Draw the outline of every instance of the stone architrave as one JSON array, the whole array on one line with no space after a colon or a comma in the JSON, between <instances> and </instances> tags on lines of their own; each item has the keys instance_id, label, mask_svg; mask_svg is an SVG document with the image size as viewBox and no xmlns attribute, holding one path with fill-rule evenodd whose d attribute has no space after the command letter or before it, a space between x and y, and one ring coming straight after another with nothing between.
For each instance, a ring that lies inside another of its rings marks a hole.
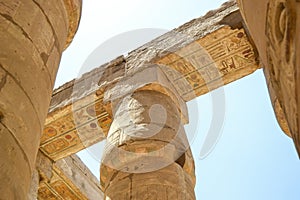
<instances>
[{"instance_id":1,"label":"stone architrave","mask_svg":"<svg viewBox=\"0 0 300 200\"><path fill-rule=\"evenodd\" d=\"M103 199L103 194L100 188L99 182L90 171L79 158L75 155L70 156L55 162L46 157L42 152L39 152L37 158L36 169L37 173L33 176L32 193L32 197L36 196L39 200L57 199L88 200L99 200ZM29 198L33 200L37 198ZM37 182L36 180L36 176L38 177Z\"/></svg>"}]
</instances>

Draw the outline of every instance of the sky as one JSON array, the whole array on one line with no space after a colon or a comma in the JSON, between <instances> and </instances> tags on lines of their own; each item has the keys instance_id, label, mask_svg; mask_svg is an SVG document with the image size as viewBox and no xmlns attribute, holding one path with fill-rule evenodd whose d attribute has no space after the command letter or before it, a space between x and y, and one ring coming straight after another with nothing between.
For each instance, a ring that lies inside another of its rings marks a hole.
<instances>
[{"instance_id":1,"label":"sky","mask_svg":"<svg viewBox=\"0 0 300 200\"><path fill-rule=\"evenodd\" d=\"M298 200L300 195L300 163L291 139L281 131L274 116L262 70L258 70L253 74L232 83L215 92L225 91L225 118L220 138L211 153L205 158L200 157L200 152L214 116L219 115L218 111L213 110L212 93L202 96L193 101L188 103L190 124L186 126L187 134L197 135L191 143L196 166L196 176L197 180L195 191L197 199L206 200L263 200L267 199L278 200ZM83 11L80 26L73 42L63 55L55 85L57 87L70 80L79 76L86 63L87 58L95 52L99 53L99 61L95 66L114 58L128 50L132 50L147 41L186 22L203 15L208 11L219 7L225 1L217 0L210 1L198 0L166 0L162 1L154 0L114 0L110 1L88 0L83 2ZM78 154L95 175L99 178L99 160L91 157L89 151L83 151ZM133 32L138 41L127 40L117 43L120 35ZM119 50L110 49L109 46L120 46ZM102 51L95 51L99 46ZM102 145L95 145L96 149ZM150 34L145 34L144 29ZM140 38L138 33L142 33Z\"/></svg>"}]
</instances>

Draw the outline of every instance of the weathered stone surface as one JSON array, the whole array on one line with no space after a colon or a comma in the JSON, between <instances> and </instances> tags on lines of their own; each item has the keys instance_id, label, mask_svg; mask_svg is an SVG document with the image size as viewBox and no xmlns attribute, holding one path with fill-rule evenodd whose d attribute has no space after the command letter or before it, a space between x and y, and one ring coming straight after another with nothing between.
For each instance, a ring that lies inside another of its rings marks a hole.
<instances>
[{"instance_id":1,"label":"weathered stone surface","mask_svg":"<svg viewBox=\"0 0 300 200\"><path fill-rule=\"evenodd\" d=\"M40 152L38 156L37 163L37 168L40 177L40 181L38 187L38 199L63 199L94 200L103 199L103 193L101 192L100 187L97 180L88 169L77 156L74 155L60 160L56 162L52 161Z\"/></svg>"},{"instance_id":2,"label":"weathered stone surface","mask_svg":"<svg viewBox=\"0 0 300 200\"><path fill-rule=\"evenodd\" d=\"M100 189L99 181L96 178L84 164L77 156L73 155L71 156L60 160L55 163L55 164L68 179L77 187L79 191L87 197L87 199L92 200L97 200L103 198L103 194Z\"/></svg>"},{"instance_id":3,"label":"weathered stone surface","mask_svg":"<svg viewBox=\"0 0 300 200\"><path fill-rule=\"evenodd\" d=\"M118 99L123 97L129 94L131 94L138 90L144 90L157 91L167 95L174 101L181 116L181 119L184 124L188 123L188 113L186 104L175 88L173 83L169 81L169 77L165 75L159 64L152 64L136 72L135 74L124 76L124 78L120 79L114 84L111 83L107 85L103 79L99 81L99 84L105 85L106 87L104 94L104 102L111 102L115 104L118 100ZM105 107L109 110L112 110L107 106ZM113 113L115 111L108 111Z\"/></svg>"},{"instance_id":4,"label":"weathered stone surface","mask_svg":"<svg viewBox=\"0 0 300 200\"><path fill-rule=\"evenodd\" d=\"M261 61L264 67L264 70L270 93L271 99L275 112L277 118L283 131L293 138L299 154L300 154L300 128L299 113L300 109L299 102L300 88L299 79L299 70L300 62L298 52L300 49L300 39L299 32L300 28L299 24L300 20L300 0L258 0L252 1L248 0L238 0L244 17L252 37L257 47ZM252 14L254 9L256 10L256 15Z\"/></svg>"},{"instance_id":5,"label":"weathered stone surface","mask_svg":"<svg viewBox=\"0 0 300 200\"><path fill-rule=\"evenodd\" d=\"M79 24L81 16L82 4L82 0L64 0L64 4L67 11L68 21L68 34L66 43L64 47L65 49L69 46L73 39L77 31Z\"/></svg>"},{"instance_id":6,"label":"weathered stone surface","mask_svg":"<svg viewBox=\"0 0 300 200\"><path fill-rule=\"evenodd\" d=\"M58 65L63 48L57 48L66 44L68 32L72 32L71 35L75 35L75 29L67 26L59 26L66 21L68 26L68 10L64 5L69 5L61 0L56 0L50 3L47 8L54 12L46 14L44 8L40 6L38 2L34 0L23 1L19 0L0 0L0 41L1 45L0 58L0 102L1 124L0 133L1 137L0 141L1 151L0 161L1 171L0 175L3 182L0 183L0 187L1 199L27 199L27 193L29 188L32 171L34 168L35 160L39 145L41 133L49 105L53 86ZM79 0L75 0L77 7L72 6L79 14L81 4ZM72 26L78 26L78 19L72 19ZM55 5L61 5L61 12L56 12ZM62 32L62 35L57 36L56 32ZM47 61L51 54L51 62ZM53 21L48 19L53 16Z\"/></svg>"},{"instance_id":7,"label":"weathered stone surface","mask_svg":"<svg viewBox=\"0 0 300 200\"><path fill-rule=\"evenodd\" d=\"M1 169L0 178L1 182L0 185L1 195L1 199L26 199L27 194L31 178L31 171L30 164L23 150L17 142L13 135L5 125L4 126L1 121L0 126L0 141L2 141L0 147L0 171Z\"/></svg>"},{"instance_id":8,"label":"weathered stone surface","mask_svg":"<svg viewBox=\"0 0 300 200\"><path fill-rule=\"evenodd\" d=\"M45 126L41 140L40 147L41 151L42 151L53 160L57 160L77 152L83 149L104 139L111 122L111 116L106 111L103 106L103 96L97 96L96 94L92 94L71 105L64 108L63 113L59 110L49 114L45 124Z\"/></svg>"},{"instance_id":9,"label":"weathered stone surface","mask_svg":"<svg viewBox=\"0 0 300 200\"><path fill-rule=\"evenodd\" d=\"M145 171L161 168L159 161L160 159L162 165L172 163L180 157L189 147L188 143L178 109L172 99L166 95L156 91L141 90L131 94L124 94L125 96L115 105L114 120L109 131L107 138L107 144L105 150L106 155L103 158L103 162L108 165L111 164L115 169L122 170L127 167L127 171L132 171L141 173ZM151 166L154 162L155 166Z\"/></svg>"},{"instance_id":10,"label":"weathered stone surface","mask_svg":"<svg viewBox=\"0 0 300 200\"><path fill-rule=\"evenodd\" d=\"M115 172L114 177L110 182L110 186L105 190L106 197L103 199L108 200L130 199L134 200L147 199L163 200L167 199L182 200L195 200L195 195L192 187L190 187L190 183L187 175L178 164L174 163L162 169L152 172L145 173L141 174L130 174L122 172Z\"/></svg>"},{"instance_id":11,"label":"weathered stone surface","mask_svg":"<svg viewBox=\"0 0 300 200\"><path fill-rule=\"evenodd\" d=\"M37 200L38 198L38 192L40 177L38 171L35 169L32 174L30 189L28 193L28 199L31 200Z\"/></svg>"},{"instance_id":12,"label":"weathered stone surface","mask_svg":"<svg viewBox=\"0 0 300 200\"><path fill-rule=\"evenodd\" d=\"M193 42L208 35L224 26L223 19L230 15L234 13L238 10L237 4L233 1L228 1L220 8L216 10L208 12L205 16L195 19L165 34L133 51L129 53L126 59L127 63L126 68L126 74L133 74L147 63L151 63L158 58L161 58L170 53L175 52Z\"/></svg>"},{"instance_id":13,"label":"weathered stone surface","mask_svg":"<svg viewBox=\"0 0 300 200\"><path fill-rule=\"evenodd\" d=\"M228 26L225 26L217 30L176 51L171 53L156 61L158 63L162 65L161 67L180 95L185 101L189 101L199 96L209 92L224 85L239 79L254 72L258 67L254 48L252 47L244 30L240 28L234 29Z\"/></svg>"}]
</instances>

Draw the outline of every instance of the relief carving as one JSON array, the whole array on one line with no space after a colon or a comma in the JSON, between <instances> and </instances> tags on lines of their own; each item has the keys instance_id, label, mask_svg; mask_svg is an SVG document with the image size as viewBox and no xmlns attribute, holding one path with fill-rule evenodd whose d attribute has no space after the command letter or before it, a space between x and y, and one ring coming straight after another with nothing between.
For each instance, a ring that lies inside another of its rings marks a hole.
<instances>
[{"instance_id":1,"label":"relief carving","mask_svg":"<svg viewBox=\"0 0 300 200\"><path fill-rule=\"evenodd\" d=\"M226 84L245 76L253 72L258 68L255 51L251 45L245 32L243 29L232 29L228 26L225 26L220 29L190 44L183 48L164 57L157 61L157 63L167 66L163 70L167 75L169 79L176 87L176 88L184 100L188 101L196 97L204 94L213 89L220 87L220 82Z\"/></svg>"},{"instance_id":2,"label":"relief carving","mask_svg":"<svg viewBox=\"0 0 300 200\"><path fill-rule=\"evenodd\" d=\"M290 71L294 70L295 60L295 40L296 18L296 12L294 4L295 4L295 0L275 0L269 2L268 8L268 12L266 29L266 33L268 40L268 57L271 70L275 80L279 81L280 74L279 67L280 65L284 66ZM294 73L290 73L291 76Z\"/></svg>"},{"instance_id":3,"label":"relief carving","mask_svg":"<svg viewBox=\"0 0 300 200\"><path fill-rule=\"evenodd\" d=\"M278 100L276 107L281 107L289 125L292 135L298 132L297 117L297 102L296 97L297 93L296 82L296 27L297 24L296 11L296 0L271 0L268 5L266 25L267 47L267 52L268 66L265 66L265 70L267 70L270 77L269 81L270 81L269 85L275 93L274 96L271 95L274 107L274 99ZM282 120L279 120L283 116L276 116L280 124Z\"/></svg>"}]
</instances>

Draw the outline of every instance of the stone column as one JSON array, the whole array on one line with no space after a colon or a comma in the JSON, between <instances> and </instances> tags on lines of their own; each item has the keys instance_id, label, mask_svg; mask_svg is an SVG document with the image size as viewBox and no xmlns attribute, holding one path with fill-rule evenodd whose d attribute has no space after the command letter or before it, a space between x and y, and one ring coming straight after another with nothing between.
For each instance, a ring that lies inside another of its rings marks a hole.
<instances>
[{"instance_id":1,"label":"stone column","mask_svg":"<svg viewBox=\"0 0 300 200\"><path fill-rule=\"evenodd\" d=\"M0 189L1 199L27 199L27 195L29 188L39 144L41 133L48 108L55 79L62 52L72 40L78 26L81 10L81 0L53 0L49 1L39 0L0 0L0 40L1 44L0 59L0 181Z\"/></svg>"},{"instance_id":2,"label":"stone column","mask_svg":"<svg viewBox=\"0 0 300 200\"><path fill-rule=\"evenodd\" d=\"M121 90L115 89L113 93L118 93L118 98L112 101L112 110L114 117L112 124L107 137L107 141L100 171L100 180L102 189L106 195L106 199L116 200L120 199L129 200L155 199L190 200L195 199L194 190L195 183L194 164L186 135L183 126L182 113L184 109L180 106L180 99L176 99L174 96L175 91L170 88L166 88L161 82L159 70L155 69L151 71L149 68L143 72L136 75L140 81L145 80L145 85L139 88L135 88L133 92L126 92L126 88L131 87L126 82L119 84L123 86ZM147 78L156 73L158 78L150 84ZM131 85L139 85L133 76L130 81Z\"/></svg>"},{"instance_id":3,"label":"stone column","mask_svg":"<svg viewBox=\"0 0 300 200\"><path fill-rule=\"evenodd\" d=\"M300 80L300 75L299 71L300 63L299 55L300 45L300 0L238 0L241 11L259 54L261 64L263 65L267 83L271 99L277 119L283 131L288 135L292 137L300 156L300 120L299 116L300 110Z\"/></svg>"}]
</instances>

